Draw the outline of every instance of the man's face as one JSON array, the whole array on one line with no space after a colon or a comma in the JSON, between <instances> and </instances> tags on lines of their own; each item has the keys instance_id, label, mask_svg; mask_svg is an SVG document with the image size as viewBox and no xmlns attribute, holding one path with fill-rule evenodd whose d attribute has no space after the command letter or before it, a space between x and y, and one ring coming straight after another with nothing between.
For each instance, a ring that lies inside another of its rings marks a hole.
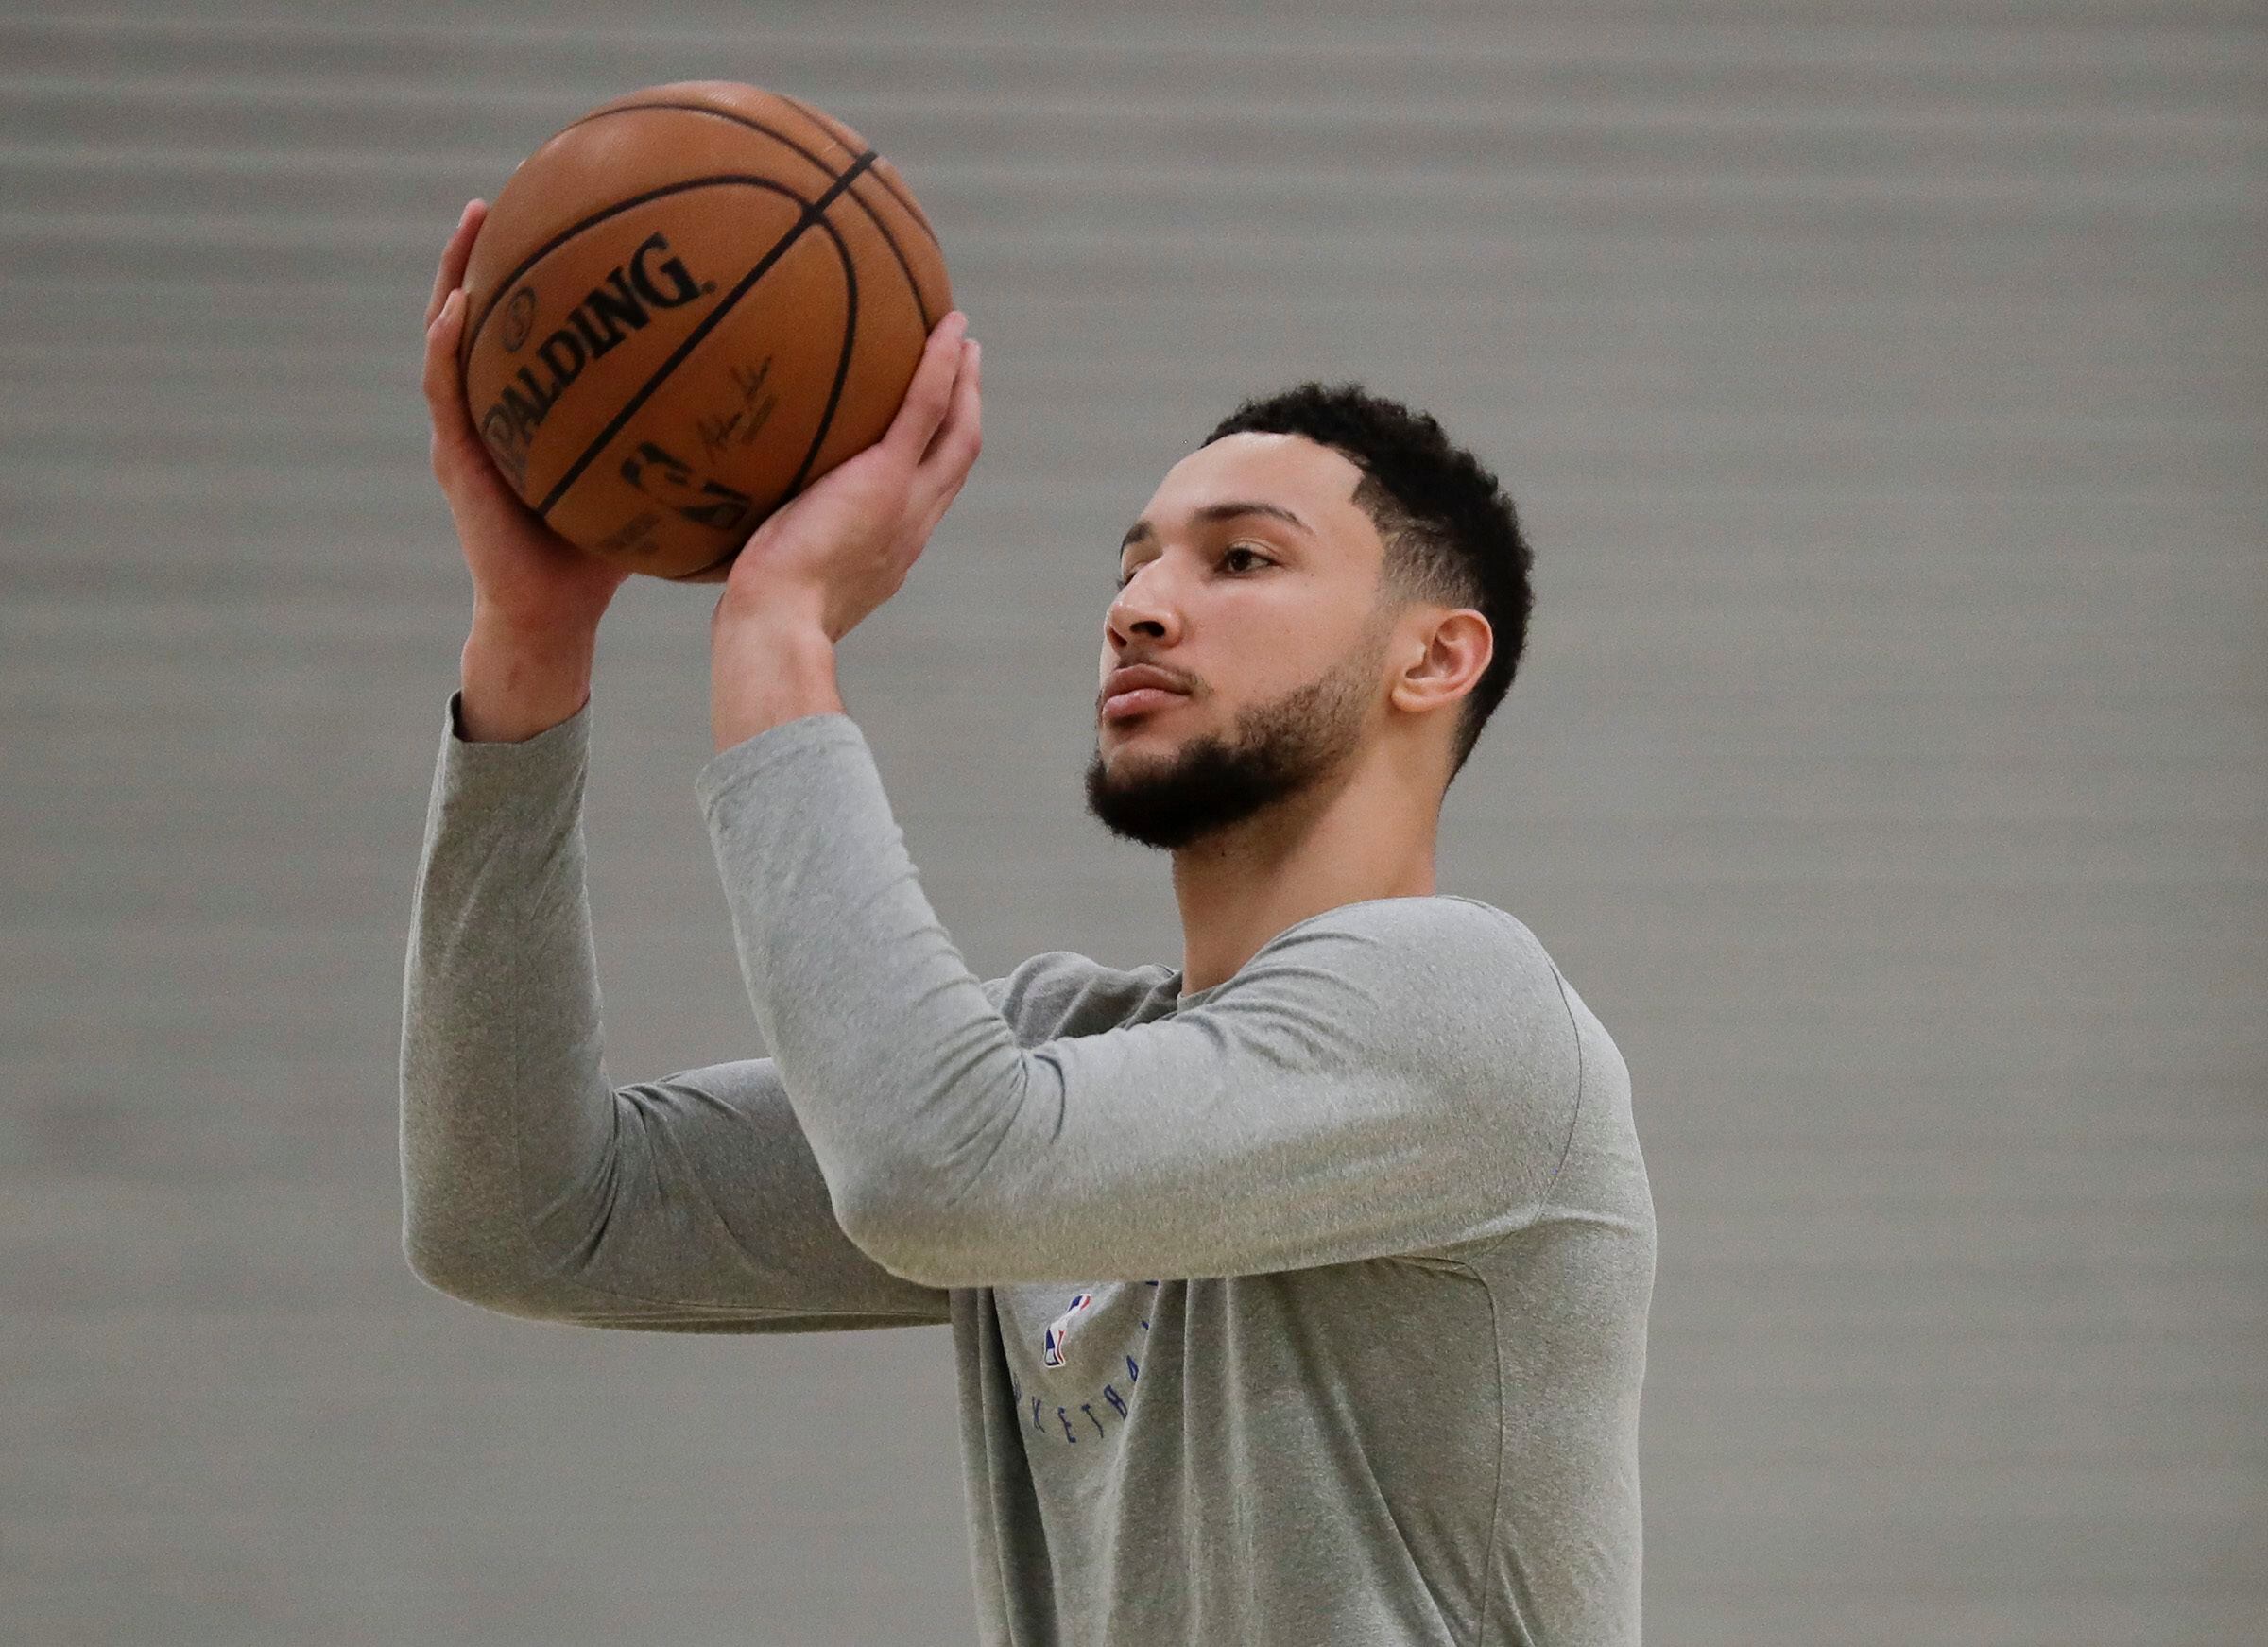
<instances>
[{"instance_id":1,"label":"man's face","mask_svg":"<svg viewBox=\"0 0 2268 1647\"><path fill-rule=\"evenodd\" d=\"M1243 433L1211 443L1175 464L1128 534L1118 563L1123 586L1108 609L1101 659L1097 746L1084 777L1090 812L1118 836L1169 850L1186 846L1316 785L1351 763L1382 693L1381 666L1390 629L1374 609L1384 548L1370 517L1352 501L1363 472L1342 454L1297 436ZM1113 671L1141 663L1161 669L1183 693L1125 716L1105 710Z\"/></svg>"}]
</instances>

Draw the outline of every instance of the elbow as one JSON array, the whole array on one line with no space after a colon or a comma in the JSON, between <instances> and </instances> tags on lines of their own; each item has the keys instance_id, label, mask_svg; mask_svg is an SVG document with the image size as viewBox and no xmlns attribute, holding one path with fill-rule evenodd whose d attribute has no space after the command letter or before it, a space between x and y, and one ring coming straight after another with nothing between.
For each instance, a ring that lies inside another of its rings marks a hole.
<instances>
[{"instance_id":1,"label":"elbow","mask_svg":"<svg viewBox=\"0 0 2268 1647\"><path fill-rule=\"evenodd\" d=\"M494 1312L538 1320L560 1318L556 1305L524 1268L512 1264L491 1247L461 1233L437 1229L431 1220L411 1219L404 1222L404 1251L411 1271L422 1283L448 1296Z\"/></svg>"},{"instance_id":2,"label":"elbow","mask_svg":"<svg viewBox=\"0 0 2268 1647\"><path fill-rule=\"evenodd\" d=\"M988 1086L975 1098L958 1092L956 1108L999 1118L986 1131L981 1156L972 1141L949 1148L899 1145L863 1162L830 1187L838 1224L848 1239L881 1267L914 1284L938 1290L991 1286L1018 1278L1016 1272L1031 1260L1027 1212L1035 1210L1004 1176L999 1157L1005 1131L1022 1107L1030 1068L1018 1065L1013 1085Z\"/></svg>"},{"instance_id":3,"label":"elbow","mask_svg":"<svg viewBox=\"0 0 2268 1647\"><path fill-rule=\"evenodd\" d=\"M484 1306L499 1290L493 1266L486 1263L464 1242L455 1241L434 1229L429 1222L405 1220L402 1248L412 1274L425 1285L448 1296Z\"/></svg>"},{"instance_id":4,"label":"elbow","mask_svg":"<svg viewBox=\"0 0 2268 1647\"><path fill-rule=\"evenodd\" d=\"M913 1283L938 1289L989 1284L982 1256L970 1242L967 1206L955 1203L932 1181L912 1174L869 1177L838 1200L837 1218L846 1236L880 1266Z\"/></svg>"}]
</instances>

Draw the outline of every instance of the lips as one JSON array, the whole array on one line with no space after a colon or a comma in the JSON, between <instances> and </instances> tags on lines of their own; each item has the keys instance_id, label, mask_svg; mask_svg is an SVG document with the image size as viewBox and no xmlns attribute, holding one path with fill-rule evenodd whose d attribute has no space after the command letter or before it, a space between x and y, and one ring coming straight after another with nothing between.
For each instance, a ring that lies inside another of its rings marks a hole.
<instances>
[{"instance_id":1,"label":"lips","mask_svg":"<svg viewBox=\"0 0 2268 1647\"><path fill-rule=\"evenodd\" d=\"M1113 695L1142 687L1154 687L1176 692L1183 691L1177 679L1160 668L1146 664L1121 666L1112 672L1107 679L1104 688L1106 695Z\"/></svg>"},{"instance_id":2,"label":"lips","mask_svg":"<svg viewBox=\"0 0 2268 1647\"><path fill-rule=\"evenodd\" d=\"M1188 695L1179 692L1152 687L1138 687L1117 694L1106 699L1102 707L1104 719L1114 721L1127 719L1181 699Z\"/></svg>"},{"instance_id":3,"label":"lips","mask_svg":"<svg viewBox=\"0 0 2268 1647\"><path fill-rule=\"evenodd\" d=\"M1106 720L1125 719L1149 711L1187 695L1171 676L1157 667L1145 664L1123 667L1111 673L1106 683L1101 713Z\"/></svg>"}]
</instances>

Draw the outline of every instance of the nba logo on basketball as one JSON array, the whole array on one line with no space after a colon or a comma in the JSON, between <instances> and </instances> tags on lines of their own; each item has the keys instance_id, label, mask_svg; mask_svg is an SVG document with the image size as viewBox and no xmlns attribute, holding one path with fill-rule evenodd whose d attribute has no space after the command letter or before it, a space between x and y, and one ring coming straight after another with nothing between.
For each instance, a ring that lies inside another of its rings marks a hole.
<instances>
[{"instance_id":1,"label":"nba logo on basketball","mask_svg":"<svg viewBox=\"0 0 2268 1647\"><path fill-rule=\"evenodd\" d=\"M1093 1294L1082 1292L1072 1296L1069 1308L1045 1330L1043 1344L1043 1364L1051 1368L1065 1365L1065 1350L1071 1330L1076 1318L1092 1305Z\"/></svg>"}]
</instances>

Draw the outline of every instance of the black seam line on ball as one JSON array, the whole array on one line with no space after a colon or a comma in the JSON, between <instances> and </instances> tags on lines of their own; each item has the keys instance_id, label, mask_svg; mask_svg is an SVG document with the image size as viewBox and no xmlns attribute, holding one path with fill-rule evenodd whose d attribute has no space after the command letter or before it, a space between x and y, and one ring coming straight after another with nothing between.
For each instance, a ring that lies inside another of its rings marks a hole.
<instances>
[{"instance_id":1,"label":"black seam line on ball","mask_svg":"<svg viewBox=\"0 0 2268 1647\"><path fill-rule=\"evenodd\" d=\"M794 497L805 481L833 425L854 351L857 318L857 277L855 265L839 231L823 215L816 225L828 234L841 262L846 282L846 311L841 350L832 388L820 422L798 471L779 495L781 504ZM710 562L676 576L676 580L696 579L739 554L748 540L745 535Z\"/></svg>"},{"instance_id":2,"label":"black seam line on ball","mask_svg":"<svg viewBox=\"0 0 2268 1647\"><path fill-rule=\"evenodd\" d=\"M942 253L942 248L924 213L904 189L887 174L877 169L873 178L894 200L903 208ZM776 93L771 94L799 111L822 128L831 131L840 124L813 106L792 95Z\"/></svg>"},{"instance_id":3,"label":"black seam line on ball","mask_svg":"<svg viewBox=\"0 0 2268 1647\"><path fill-rule=\"evenodd\" d=\"M814 223L822 222L824 212L879 155L868 148L817 199L806 205L797 222L747 275L725 296L666 358L561 476L535 509L544 518L588 467L685 358Z\"/></svg>"},{"instance_id":4,"label":"black seam line on ball","mask_svg":"<svg viewBox=\"0 0 2268 1647\"><path fill-rule=\"evenodd\" d=\"M835 418L854 351L858 315L858 283L855 266L838 230L822 216L818 225L827 231L838 253L846 283L846 312L841 348L835 373L818 429L802 461L782 495L792 498L805 483Z\"/></svg>"},{"instance_id":5,"label":"black seam line on ball","mask_svg":"<svg viewBox=\"0 0 2268 1647\"><path fill-rule=\"evenodd\" d=\"M925 214L906 190L885 174L876 171L873 178L884 189L908 214L942 255L942 246Z\"/></svg>"},{"instance_id":6,"label":"black seam line on ball","mask_svg":"<svg viewBox=\"0 0 2268 1647\"><path fill-rule=\"evenodd\" d=\"M494 309L534 266L570 240L614 216L653 200L695 189L731 184L748 185L770 190L808 210L813 203L802 195L770 179L755 175L717 174L662 185L621 200L569 226L527 256L498 283L476 321L467 329L459 348L460 369L470 357L472 347Z\"/></svg>"},{"instance_id":7,"label":"black seam line on ball","mask_svg":"<svg viewBox=\"0 0 2268 1647\"><path fill-rule=\"evenodd\" d=\"M770 126L737 112L701 104L656 100L587 115L574 124L636 110L681 112L704 115L733 123L766 135L795 152L826 176L840 179L817 155ZM897 236L877 211L853 188L849 195L880 232L901 266L921 319L924 336L936 324ZM936 247L936 236L919 207L880 170L873 170L870 178L909 214ZM781 93L771 94L795 108L840 143L833 119L804 102Z\"/></svg>"},{"instance_id":8,"label":"black seam line on ball","mask_svg":"<svg viewBox=\"0 0 2268 1647\"><path fill-rule=\"evenodd\" d=\"M850 194L851 200L860 205L882 236L901 268L919 317L924 338L934 328L936 323L931 315L917 280L895 234L878 214L853 189ZM874 173L874 179L880 181L880 173Z\"/></svg>"}]
</instances>

